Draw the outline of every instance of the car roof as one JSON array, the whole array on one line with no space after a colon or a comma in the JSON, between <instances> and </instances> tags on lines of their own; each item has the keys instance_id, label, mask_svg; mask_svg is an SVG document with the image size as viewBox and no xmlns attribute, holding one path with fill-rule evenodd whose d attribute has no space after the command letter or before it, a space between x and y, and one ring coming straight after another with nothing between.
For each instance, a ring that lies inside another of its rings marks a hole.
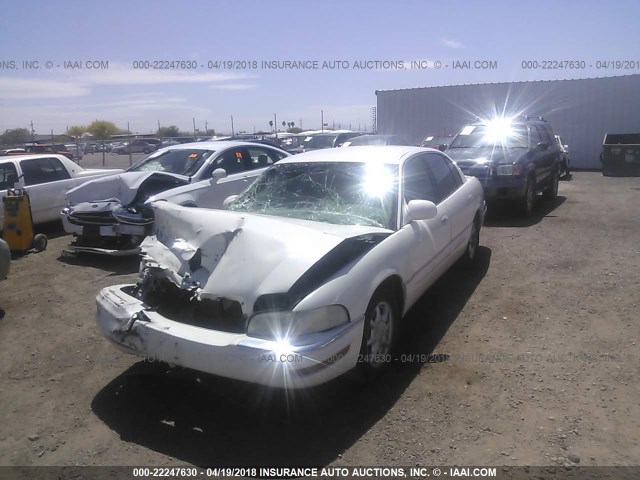
<instances>
[{"instance_id":1,"label":"car roof","mask_svg":"<svg viewBox=\"0 0 640 480\"><path fill-rule=\"evenodd\" d=\"M318 150L303 153L280 160L278 164L292 163L325 162L331 162L380 163L400 165L407 157L416 153L427 152L438 152L437 150L419 147L405 146L357 146L346 148L334 148Z\"/></svg>"},{"instance_id":2,"label":"car roof","mask_svg":"<svg viewBox=\"0 0 640 480\"><path fill-rule=\"evenodd\" d=\"M157 152L168 150L188 150L193 149L216 150L244 146L268 147L284 151L275 146L266 144L247 141L230 141L222 140L220 141L206 141L185 143L164 147L156 151Z\"/></svg>"},{"instance_id":3,"label":"car roof","mask_svg":"<svg viewBox=\"0 0 640 480\"><path fill-rule=\"evenodd\" d=\"M46 157L47 158L52 157L56 157L56 158L68 160L66 156L55 153L27 153L23 155L9 155L0 157L0 162L8 161L13 160L21 160Z\"/></svg>"}]
</instances>

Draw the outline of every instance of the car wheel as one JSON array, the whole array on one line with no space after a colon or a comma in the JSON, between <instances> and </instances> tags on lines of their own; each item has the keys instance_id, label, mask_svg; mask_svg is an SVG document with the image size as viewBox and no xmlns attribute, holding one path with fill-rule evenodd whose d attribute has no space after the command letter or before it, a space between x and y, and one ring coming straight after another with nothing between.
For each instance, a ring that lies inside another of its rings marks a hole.
<instances>
[{"instance_id":1,"label":"car wheel","mask_svg":"<svg viewBox=\"0 0 640 480\"><path fill-rule=\"evenodd\" d=\"M532 177L527 178L527 182L525 190L525 194L522 200L522 212L525 217L531 217L534 209L536 192L535 191L535 183Z\"/></svg>"},{"instance_id":2,"label":"car wheel","mask_svg":"<svg viewBox=\"0 0 640 480\"><path fill-rule=\"evenodd\" d=\"M460 259L459 265L464 268L471 268L475 263L477 256L477 251L479 246L480 232L481 227L480 222L478 215L475 216L471 229L471 232L464 255Z\"/></svg>"},{"instance_id":3,"label":"car wheel","mask_svg":"<svg viewBox=\"0 0 640 480\"><path fill-rule=\"evenodd\" d=\"M544 190L543 195L544 199L549 201L557 199L559 179L559 171L557 168L552 175L551 181L548 187Z\"/></svg>"},{"instance_id":4,"label":"car wheel","mask_svg":"<svg viewBox=\"0 0 640 480\"><path fill-rule=\"evenodd\" d=\"M376 377L390 365L392 352L395 342L399 318L398 309L390 291L386 289L379 289L374 294L367 308L365 316L363 337L358 362L358 368L365 380L370 380Z\"/></svg>"}]
</instances>

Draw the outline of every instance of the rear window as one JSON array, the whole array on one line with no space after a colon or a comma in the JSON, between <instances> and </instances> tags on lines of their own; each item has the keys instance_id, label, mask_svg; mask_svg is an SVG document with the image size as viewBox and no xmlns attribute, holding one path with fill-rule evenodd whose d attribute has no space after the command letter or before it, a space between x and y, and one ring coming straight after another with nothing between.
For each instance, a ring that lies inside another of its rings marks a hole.
<instances>
[{"instance_id":1,"label":"rear window","mask_svg":"<svg viewBox=\"0 0 640 480\"><path fill-rule=\"evenodd\" d=\"M0 164L0 190L6 190L13 187L13 186L17 181L18 177L17 172L15 165L11 162L9 162Z\"/></svg>"}]
</instances>

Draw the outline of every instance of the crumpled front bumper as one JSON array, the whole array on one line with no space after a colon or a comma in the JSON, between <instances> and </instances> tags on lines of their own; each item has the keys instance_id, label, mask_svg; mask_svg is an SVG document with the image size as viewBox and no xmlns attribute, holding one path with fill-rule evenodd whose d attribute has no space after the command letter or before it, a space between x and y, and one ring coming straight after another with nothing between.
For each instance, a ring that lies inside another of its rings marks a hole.
<instances>
[{"instance_id":1,"label":"crumpled front bumper","mask_svg":"<svg viewBox=\"0 0 640 480\"><path fill-rule=\"evenodd\" d=\"M125 235L143 238L147 236L148 226L144 225L140 225L126 224L118 222L107 224L83 224L76 220L70 220L69 210L65 209L61 213L61 217L64 229L68 233L70 233L77 237L85 237L89 234L88 229L92 230L91 234L104 239L115 239ZM94 253L115 256L119 256L138 255L141 251L139 247L125 248L105 248L73 243L68 248L70 251L80 253Z\"/></svg>"},{"instance_id":2,"label":"crumpled front bumper","mask_svg":"<svg viewBox=\"0 0 640 480\"><path fill-rule=\"evenodd\" d=\"M364 317L328 331L309 335L290 343L272 341L248 336L242 333L231 333L203 328L171 320L154 311L146 309L142 302L126 292L127 284L103 288L97 297L97 324L104 336L125 352L212 374L252 383L281 388L305 388L324 383L345 373L357 365L364 325Z\"/></svg>"}]
</instances>

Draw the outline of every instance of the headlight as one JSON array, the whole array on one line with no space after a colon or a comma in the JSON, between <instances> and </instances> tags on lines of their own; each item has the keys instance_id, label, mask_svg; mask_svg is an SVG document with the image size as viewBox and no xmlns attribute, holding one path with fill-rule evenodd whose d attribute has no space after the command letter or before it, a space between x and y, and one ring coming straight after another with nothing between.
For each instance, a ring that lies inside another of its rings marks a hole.
<instances>
[{"instance_id":1,"label":"headlight","mask_svg":"<svg viewBox=\"0 0 640 480\"><path fill-rule=\"evenodd\" d=\"M516 164L511 165L499 165L497 168L497 175L510 176L519 176L522 172L521 166Z\"/></svg>"},{"instance_id":2,"label":"headlight","mask_svg":"<svg viewBox=\"0 0 640 480\"><path fill-rule=\"evenodd\" d=\"M349 318L347 310L338 304L306 311L295 312L287 311L262 312L254 315L250 320L248 327L248 335L267 339L279 340L298 337L307 334L325 331L348 322Z\"/></svg>"},{"instance_id":3,"label":"headlight","mask_svg":"<svg viewBox=\"0 0 640 480\"><path fill-rule=\"evenodd\" d=\"M152 223L154 219L152 209L143 207L139 211L130 207L121 207L112 212L113 217L117 219L121 223L137 225L146 225Z\"/></svg>"}]
</instances>

